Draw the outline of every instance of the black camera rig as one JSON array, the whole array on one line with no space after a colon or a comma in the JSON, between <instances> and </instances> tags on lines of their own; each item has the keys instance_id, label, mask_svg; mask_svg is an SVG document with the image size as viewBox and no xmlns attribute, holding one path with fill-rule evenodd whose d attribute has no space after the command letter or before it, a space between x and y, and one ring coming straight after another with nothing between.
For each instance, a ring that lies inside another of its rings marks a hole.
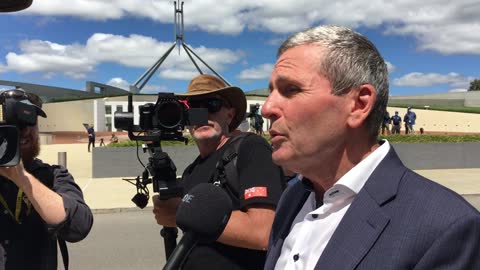
<instances>
[{"instance_id":1,"label":"black camera rig","mask_svg":"<svg viewBox=\"0 0 480 270\"><path fill-rule=\"evenodd\" d=\"M187 125L204 125L208 123L208 113L207 109L201 108L189 108L188 103L171 93L158 93L158 98L155 104L149 103L139 106L139 125L134 125L133 102L132 94L128 95L128 112L116 112L114 115L114 123L116 128L127 130L130 139L137 141L137 147L139 141L145 142L143 150L149 154L148 162L146 166L140 160L137 149L137 156L144 169L142 176L138 176L134 179L124 179L135 185L137 189L137 194L131 199L135 204L142 209L148 204L149 196L147 185L153 183L153 191L159 193L160 199L165 200L183 196L183 189L178 185L175 165L167 153L162 151L161 144L161 140L170 140L188 142L183 135L183 131ZM167 259L176 246L176 240L178 232L176 228L164 227L159 234L164 237ZM135 135L134 132L143 133L143 135Z\"/></svg>"},{"instance_id":2,"label":"black camera rig","mask_svg":"<svg viewBox=\"0 0 480 270\"><path fill-rule=\"evenodd\" d=\"M128 112L115 112L114 117L114 123L116 128L127 130L129 138L132 140L145 142L144 151L149 153L148 163L146 166L139 160L145 169L142 175L142 180L139 175L135 180L137 188L137 194L132 200L139 208L144 208L148 202L149 197L146 185L152 182L154 192L159 192L162 199L167 199L182 196L182 190L177 186L176 175L176 168L173 162L170 158L167 153L163 152L161 146L161 140L182 141L187 144L188 140L183 136L183 132L186 126L191 125L204 125L208 123L208 113L207 109L201 108L189 108L188 103L171 93L158 93L158 97L155 104L149 103L139 106L139 125L134 125L133 102L132 93L128 97ZM144 135L135 135L134 132L137 132ZM148 175L152 176L151 180Z\"/></svg>"}]
</instances>

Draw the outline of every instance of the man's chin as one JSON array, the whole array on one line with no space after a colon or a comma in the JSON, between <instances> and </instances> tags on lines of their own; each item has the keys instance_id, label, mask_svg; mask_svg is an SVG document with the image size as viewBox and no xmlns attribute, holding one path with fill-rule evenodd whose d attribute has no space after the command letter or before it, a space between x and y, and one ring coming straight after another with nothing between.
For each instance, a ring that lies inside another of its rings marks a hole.
<instances>
[{"instance_id":1,"label":"man's chin","mask_svg":"<svg viewBox=\"0 0 480 270\"><path fill-rule=\"evenodd\" d=\"M291 157L285 153L286 152L281 150L283 149L277 149L272 151L272 161L276 164L280 166L283 166L288 163L291 159Z\"/></svg>"}]
</instances>

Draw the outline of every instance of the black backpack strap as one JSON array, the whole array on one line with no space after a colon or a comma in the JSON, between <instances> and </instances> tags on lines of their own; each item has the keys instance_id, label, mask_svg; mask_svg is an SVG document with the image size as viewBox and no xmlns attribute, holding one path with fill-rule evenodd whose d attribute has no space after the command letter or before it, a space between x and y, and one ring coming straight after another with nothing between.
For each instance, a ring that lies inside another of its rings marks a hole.
<instances>
[{"instance_id":1,"label":"black backpack strap","mask_svg":"<svg viewBox=\"0 0 480 270\"><path fill-rule=\"evenodd\" d=\"M243 141L243 139L250 135L254 134L247 132L246 133L242 133L230 139L224 147L222 158L218 161L216 165L216 169L211 179L212 183L225 189L234 197L238 197L238 193L240 186L236 164L237 160L238 152L240 146Z\"/></svg>"}]
</instances>

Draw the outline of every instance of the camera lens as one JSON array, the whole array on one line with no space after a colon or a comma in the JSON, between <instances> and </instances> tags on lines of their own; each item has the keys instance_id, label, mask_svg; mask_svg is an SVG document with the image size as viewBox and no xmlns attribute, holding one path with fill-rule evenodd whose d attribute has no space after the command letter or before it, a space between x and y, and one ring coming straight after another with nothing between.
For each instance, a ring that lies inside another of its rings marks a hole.
<instances>
[{"instance_id":1,"label":"camera lens","mask_svg":"<svg viewBox=\"0 0 480 270\"><path fill-rule=\"evenodd\" d=\"M168 129L175 128L180 125L181 125L183 116L183 109L181 104L175 100L168 100L158 104L156 111L156 115L159 125L163 127Z\"/></svg>"}]
</instances>

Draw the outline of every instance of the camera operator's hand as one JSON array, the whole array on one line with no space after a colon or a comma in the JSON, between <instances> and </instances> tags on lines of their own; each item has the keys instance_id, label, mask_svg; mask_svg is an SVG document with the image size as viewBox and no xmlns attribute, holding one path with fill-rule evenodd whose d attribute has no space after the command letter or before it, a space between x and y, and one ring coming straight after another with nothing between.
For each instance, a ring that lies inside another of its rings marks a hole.
<instances>
[{"instance_id":1,"label":"camera operator's hand","mask_svg":"<svg viewBox=\"0 0 480 270\"><path fill-rule=\"evenodd\" d=\"M17 186L21 188L22 183L27 182L29 173L25 170L22 162L20 161L16 166L8 167L0 167L0 175L10 180L16 184Z\"/></svg>"},{"instance_id":2,"label":"camera operator's hand","mask_svg":"<svg viewBox=\"0 0 480 270\"><path fill-rule=\"evenodd\" d=\"M25 170L22 161L18 165L10 167L0 167L0 175L10 180L18 186L25 194L35 209L47 224L58 224L66 218L66 214L62 197L58 194L47 187L36 178Z\"/></svg>"},{"instance_id":3,"label":"camera operator's hand","mask_svg":"<svg viewBox=\"0 0 480 270\"><path fill-rule=\"evenodd\" d=\"M178 197L165 200L161 200L159 195L154 195L152 198L154 206L153 211L156 220L159 225L170 227L176 227L176 211L182 199Z\"/></svg>"}]
</instances>

